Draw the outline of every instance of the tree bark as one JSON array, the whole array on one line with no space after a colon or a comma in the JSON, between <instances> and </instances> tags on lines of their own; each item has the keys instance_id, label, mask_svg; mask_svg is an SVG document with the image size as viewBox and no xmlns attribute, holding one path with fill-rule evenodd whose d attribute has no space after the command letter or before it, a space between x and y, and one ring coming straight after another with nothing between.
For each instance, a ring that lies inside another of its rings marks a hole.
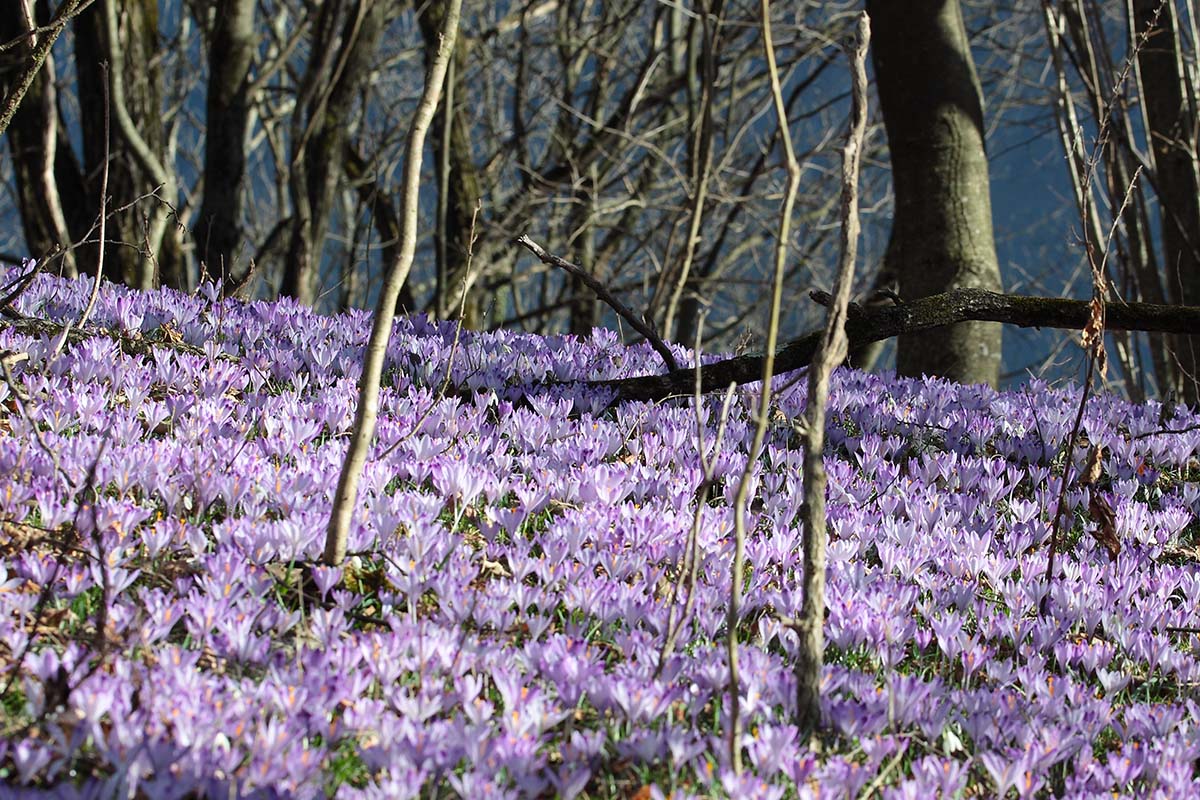
<instances>
[{"instance_id":1,"label":"tree bark","mask_svg":"<svg viewBox=\"0 0 1200 800\"><path fill-rule=\"evenodd\" d=\"M891 157L896 208L883 270L898 277L901 296L910 301L955 288L976 288L999 292L1001 285L993 235L980 84L974 67L958 0L916 0L900 3L889 0L868 0L866 5L874 24L873 61ZM1001 354L1000 327L972 321L935 334L904 335L899 339L897 369L903 375L931 374L967 383L997 384Z\"/></svg>"},{"instance_id":2,"label":"tree bark","mask_svg":"<svg viewBox=\"0 0 1200 800\"><path fill-rule=\"evenodd\" d=\"M457 313L467 266L467 255L475 206L481 195L480 184L471 145L470 116L461 98L469 96L465 85L469 40L460 34L453 54L440 106L431 123L430 140L439 190L438 203L440 211L435 235L439 293L434 311L443 318ZM431 66L439 48L442 28L450 0L435 0L427 3L417 2L419 24L425 44L425 63L427 70ZM480 292L469 292L464 309L464 324L471 329L481 326L485 301Z\"/></svg>"},{"instance_id":3,"label":"tree bark","mask_svg":"<svg viewBox=\"0 0 1200 800\"><path fill-rule=\"evenodd\" d=\"M1137 38L1147 37L1137 53L1137 64L1142 92L1143 112L1150 142L1154 184L1158 197L1167 295L1171 302L1184 305L1200 305L1200 178L1197 174L1196 108L1193 96L1186 92L1189 78L1185 70L1175 3L1157 0L1132 0L1129 10L1131 25ZM1186 402L1194 405L1200 397L1200 335L1174 337L1175 356L1182 374L1174 387Z\"/></svg>"},{"instance_id":4,"label":"tree bark","mask_svg":"<svg viewBox=\"0 0 1200 800\"><path fill-rule=\"evenodd\" d=\"M345 170L343 160L347 135L346 121L375 57L386 24L388 4L379 0L359 0L344 16L340 46L333 53L320 51L333 46L329 30L337 27L341 3L326 3L317 22L317 35L293 126L292 158L289 188L294 207L293 221L281 292L311 306L318 300L319 274L334 196Z\"/></svg>"},{"instance_id":5,"label":"tree bark","mask_svg":"<svg viewBox=\"0 0 1200 800\"><path fill-rule=\"evenodd\" d=\"M210 77L207 90L206 117L204 198L195 232L199 256L211 275L218 276L226 283L234 282L234 272L241 245L242 185L246 164L246 134L249 115L249 75L258 38L255 29L255 0L219 0L213 22L209 52Z\"/></svg>"}]
</instances>

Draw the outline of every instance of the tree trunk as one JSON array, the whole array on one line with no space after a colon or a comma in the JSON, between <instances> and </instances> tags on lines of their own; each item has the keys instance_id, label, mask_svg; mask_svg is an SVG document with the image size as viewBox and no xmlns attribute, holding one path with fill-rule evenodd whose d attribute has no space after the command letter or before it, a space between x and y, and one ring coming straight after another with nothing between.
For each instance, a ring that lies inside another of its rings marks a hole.
<instances>
[{"instance_id":1,"label":"tree trunk","mask_svg":"<svg viewBox=\"0 0 1200 800\"><path fill-rule=\"evenodd\" d=\"M1132 0L1129 10L1131 24L1138 39L1149 31L1148 38L1138 51L1137 58L1145 121L1150 141L1154 183L1159 203L1167 296L1172 304L1200 305L1200 179L1197 175L1196 105L1194 95L1186 92L1189 79L1185 70L1175 3L1156 0ZM1200 340L1199 336L1174 336L1176 358L1182 374L1173 387L1187 403L1194 405L1200 400Z\"/></svg>"},{"instance_id":2,"label":"tree trunk","mask_svg":"<svg viewBox=\"0 0 1200 800\"><path fill-rule=\"evenodd\" d=\"M319 274L335 193L343 175L348 118L375 57L386 24L388 4L377 0L359 0L344 16L340 44L334 52L331 29L335 30L339 22L341 3L324 3L316 25L318 33L295 113L289 186L295 210L281 292L311 306L318 300Z\"/></svg>"},{"instance_id":3,"label":"tree trunk","mask_svg":"<svg viewBox=\"0 0 1200 800\"><path fill-rule=\"evenodd\" d=\"M206 265L210 275L217 276L227 283L233 281L237 257L241 244L242 184L246 162L246 133L249 114L248 97L249 73L258 39L255 29L255 0L219 0L213 23L209 53L210 77L207 93L204 199L195 233L199 257Z\"/></svg>"},{"instance_id":4,"label":"tree trunk","mask_svg":"<svg viewBox=\"0 0 1200 800\"><path fill-rule=\"evenodd\" d=\"M34 256L43 256L60 249L64 251L62 272L71 278L77 274L75 256L69 249L72 239L72 231L55 176L60 147L66 147L64 157L70 162L70 150L58 122L55 58L50 52L30 85L6 132L15 176L17 202L27 249ZM34 56L35 38L29 35L31 25L47 25L50 20L48 3L41 2L35 12L33 0L18 0L25 6L0 15L0 41L9 42L26 35L22 45L0 55L5 58L0 67L0 95L8 97L21 73ZM73 167L74 185L78 186L78 169ZM77 195L72 197L77 207L83 199ZM43 31L39 37L53 35Z\"/></svg>"},{"instance_id":5,"label":"tree trunk","mask_svg":"<svg viewBox=\"0 0 1200 800\"><path fill-rule=\"evenodd\" d=\"M463 100L467 95L465 81L469 40L464 36L459 36L449 69L441 105L431 124L430 141L437 179L439 213L435 236L439 294L435 304L435 313L444 317L457 315L466 274L471 225L476 203L482 195L472 152L469 114ZM450 0L434 0L415 4L419 11L419 22L425 45L425 63L428 70L440 45L441 30ZM481 326L484 303L481 293L468 291L463 312L465 326L475 328Z\"/></svg>"},{"instance_id":6,"label":"tree trunk","mask_svg":"<svg viewBox=\"0 0 1200 800\"><path fill-rule=\"evenodd\" d=\"M884 270L898 277L900 294L908 301L957 288L979 288L998 292L1001 286L993 235L980 86L957 0L915 0L903 4L890 0L867 0L867 9L874 22L873 61L890 150L896 207ZM902 376L936 375L965 383L998 383L1001 336L999 325L971 321L943 331L902 336L899 341L897 367Z\"/></svg>"},{"instance_id":7,"label":"tree trunk","mask_svg":"<svg viewBox=\"0 0 1200 800\"><path fill-rule=\"evenodd\" d=\"M161 188L162 177L150 174L144 165L146 155L173 169L165 160L166 136L162 121L161 72L155 57L158 50L158 12L155 0L99 0L75 20L75 50L81 125L85 132L103 132L107 113L110 117L110 141L107 147L102 135L83 135L85 196L98 198L103 163L106 155L110 158L108 190L112 208L133 207L109 220L110 235L105 257L107 277L133 286L148 288L159 282L179 289L187 285L184 259L174 224L168 223L161 241L155 243L146 231L170 211L149 194ZM119 98L111 96L106 106L101 64L106 62L112 79L122 81L124 108L116 109ZM107 35L105 15L110 7L115 12L117 35L114 41ZM116 117L127 112L133 131L123 133ZM161 199L174 204L178 198L167 196ZM136 143L130 133L141 139Z\"/></svg>"}]
</instances>

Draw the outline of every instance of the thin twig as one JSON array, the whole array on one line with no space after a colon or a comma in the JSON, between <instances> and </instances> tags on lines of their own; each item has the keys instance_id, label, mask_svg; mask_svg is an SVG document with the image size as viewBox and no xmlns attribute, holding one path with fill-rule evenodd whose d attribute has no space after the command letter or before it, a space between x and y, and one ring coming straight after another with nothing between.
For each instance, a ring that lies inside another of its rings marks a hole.
<instances>
[{"instance_id":1,"label":"thin twig","mask_svg":"<svg viewBox=\"0 0 1200 800\"><path fill-rule=\"evenodd\" d=\"M43 582L30 615L32 620L31 633L37 629L52 598L54 588L67 561L66 555L80 556L78 522L85 505L91 507L93 528L95 528L95 503L87 504L82 500L87 491L94 488L98 466L108 443L106 436L101 442L96 455L90 465L82 486L76 489L64 471L67 486L71 487L76 501L76 507L70 524L60 528L61 539L55 543L55 558L54 565L47 579ZM29 635L19 653L15 653L9 674L0 690L0 697L7 696L21 675L23 662L37 643L38 636ZM43 718L58 705L66 705L72 687L64 681L71 676L63 675L62 695L55 704L46 701L43 711ZM100 656L75 685L79 685L99 669L103 661L103 650ZM4 731L5 737L23 738L23 733L33 727L34 723L27 723L17 735ZM107 563L101 565L103 583L107 584ZM107 608L100 613L107 620ZM49 450L52 456L57 466L57 457ZM97 558L104 559L97 550ZM45 446L39 436L39 443ZM108 594L105 588L105 601Z\"/></svg>"},{"instance_id":2,"label":"thin twig","mask_svg":"<svg viewBox=\"0 0 1200 800\"><path fill-rule=\"evenodd\" d=\"M1066 503L1067 491L1069 487L1072 467L1074 462L1074 444L1078 437L1084 412L1089 398L1097 359L1089 355L1080 401L1072 428L1064 445L1065 459L1059 492L1051 527L1048 557L1044 580L1047 586L1053 581L1056 557L1059 549L1059 540ZM1050 592L1046 591L1039 605L1039 613L1044 616L1050 614L1049 603Z\"/></svg>"},{"instance_id":3,"label":"thin twig","mask_svg":"<svg viewBox=\"0 0 1200 800\"><path fill-rule=\"evenodd\" d=\"M714 478L717 459L720 453L735 387L732 383L726 393L711 454L707 452L706 425L703 415L703 401L700 358L704 316L702 313L697 323L695 351L696 356L694 404L697 433L697 448L702 470L702 477L694 493L695 510L679 569L684 576L685 607L680 615L676 602L680 586L679 581L672 581L666 604L670 610L664 638L655 672L656 677L661 675L667 660L673 652L679 635L690 618L694 600L694 591L698 580L699 534L703 518L703 512L715 483Z\"/></svg>"},{"instance_id":4,"label":"thin twig","mask_svg":"<svg viewBox=\"0 0 1200 800\"><path fill-rule=\"evenodd\" d=\"M692 150L692 163L691 208L681 265L665 311L663 329L669 336L672 332L679 304L690 279L690 274L699 244L703 241L702 230L705 219L705 207L713 172L713 100L716 93L716 62L722 23L722 4L716 3L716 14L706 13L701 15L701 49L699 66L701 71L699 108L696 113L695 140Z\"/></svg>"},{"instance_id":5,"label":"thin twig","mask_svg":"<svg viewBox=\"0 0 1200 800\"><path fill-rule=\"evenodd\" d=\"M1192 432L1200 429L1200 424L1197 424L1178 429L1173 429L1165 428L1135 435L1131 437L1131 440L1137 440L1159 435L1178 434Z\"/></svg>"},{"instance_id":6,"label":"thin twig","mask_svg":"<svg viewBox=\"0 0 1200 800\"><path fill-rule=\"evenodd\" d=\"M107 188L109 176L109 164L111 159L110 146L108 78L109 74L107 62L101 62L100 66L104 100L104 155L101 178L101 188L99 224L99 245L96 270L89 299L74 325L69 321L64 324L61 334L48 360L52 361L58 357L67 343L73 326L79 330L85 326L97 300L103 275L103 268L105 255Z\"/></svg>"},{"instance_id":7,"label":"thin twig","mask_svg":"<svg viewBox=\"0 0 1200 800\"><path fill-rule=\"evenodd\" d=\"M56 473L62 476L66 485L71 486L71 479L69 474L62 468L57 449L50 446L45 439L40 428L34 419L26 403L30 398L12 374L11 367L22 361L28 360L28 354L14 353L10 356L0 357L0 373L8 387L16 404L17 410L33 434L38 445L49 457Z\"/></svg>"},{"instance_id":8,"label":"thin twig","mask_svg":"<svg viewBox=\"0 0 1200 800\"><path fill-rule=\"evenodd\" d=\"M728 604L726 647L729 672L728 690L730 697L729 728L727 738L730 764L735 774L742 772L740 693L738 646L744 573L746 522L749 488L769 424L776 349L778 341L783 286L791 240L792 217L802 172L792 144L787 109L783 95L772 35L770 0L761 0L760 14L763 31L763 45L776 120L784 151L787 180L774 251L774 270L770 308L762 366L761 387L753 438L748 450L746 466L740 478L734 500L734 548Z\"/></svg>"},{"instance_id":9,"label":"thin twig","mask_svg":"<svg viewBox=\"0 0 1200 800\"><path fill-rule=\"evenodd\" d=\"M90 296L87 304L77 321L76 326L81 329L85 326L96 304L102 280L105 255L107 194L110 158L110 108L108 84L108 65L103 61L100 65L104 107L104 158L101 176L100 199L99 244L96 271Z\"/></svg>"},{"instance_id":10,"label":"thin twig","mask_svg":"<svg viewBox=\"0 0 1200 800\"><path fill-rule=\"evenodd\" d=\"M459 344L465 315L465 305L471 268L474 256L474 249L478 239L476 229L478 215L482 207L482 200L477 199L472 218L461 290L458 316L451 348L446 359L446 372L439 388L424 411L410 427L409 432L395 441L376 457L376 461L382 461L402 444L418 432L440 401L446 397L452 380L452 368Z\"/></svg>"},{"instance_id":11,"label":"thin twig","mask_svg":"<svg viewBox=\"0 0 1200 800\"><path fill-rule=\"evenodd\" d=\"M678 365L670 349L655 330L617 298L611 294L603 284L579 266L548 252L527 235L522 234L511 241L526 248L544 263L562 269L580 280L604 302L612 308L649 342L660 355L669 371L678 370Z\"/></svg>"},{"instance_id":12,"label":"thin twig","mask_svg":"<svg viewBox=\"0 0 1200 800\"><path fill-rule=\"evenodd\" d=\"M865 787L858 795L859 798L868 798L880 790L889 775L901 761L908 751L908 746L900 746L891 760L876 775L872 782Z\"/></svg>"},{"instance_id":13,"label":"thin twig","mask_svg":"<svg viewBox=\"0 0 1200 800\"><path fill-rule=\"evenodd\" d=\"M1084 225L1084 243L1092 276L1092 299L1088 323L1083 330L1082 342L1087 354L1087 368L1075 420L1064 447L1065 459L1057 503L1051 526L1049 548L1044 580L1048 588L1055 578L1055 566L1073 463L1074 447L1092 388L1093 379L1098 368L1102 378L1106 370L1107 356L1105 345L1106 319L1108 286L1104 271L1118 224L1129 203L1141 171L1140 166L1130 180L1121 205L1115 214L1101 259L1097 261L1095 249L1099 243L1093 241L1089 227ZM1113 111L1139 53L1147 42L1165 3L1160 2L1149 28L1128 55L1102 112L1095 143L1080 178L1082 191L1089 194L1092 181L1108 142ZM1048 614L1050 592L1046 591L1039 605L1039 611L1044 616Z\"/></svg>"},{"instance_id":14,"label":"thin twig","mask_svg":"<svg viewBox=\"0 0 1200 800\"><path fill-rule=\"evenodd\" d=\"M51 33L57 35L61 28L61 23L74 18L90 7L95 0L83 0L83 2L75 4L75 7L62 14L62 8L59 13L63 15L58 17L50 23L46 25L34 27L0 45L0 54L21 46L25 43L26 39L35 38L44 33ZM69 2L62 7L70 7Z\"/></svg>"}]
</instances>

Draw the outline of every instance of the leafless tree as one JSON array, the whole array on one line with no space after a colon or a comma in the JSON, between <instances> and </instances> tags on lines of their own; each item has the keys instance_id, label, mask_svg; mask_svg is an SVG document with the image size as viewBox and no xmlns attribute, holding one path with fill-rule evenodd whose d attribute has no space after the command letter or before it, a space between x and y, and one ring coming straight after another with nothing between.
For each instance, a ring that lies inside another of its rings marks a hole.
<instances>
[{"instance_id":1,"label":"leafless tree","mask_svg":"<svg viewBox=\"0 0 1200 800\"><path fill-rule=\"evenodd\" d=\"M1089 0L1045 1L1041 8L1054 69L1058 131L1075 191L1075 202L1088 257L1104 267L1116 297L1131 301L1194 305L1200 302L1200 183L1197 177L1197 119L1196 8L1192 0L1131 0L1123 5ZM1200 343L1195 336L1153 334L1117 337L1116 358L1132 396L1175 392L1192 404L1198 400L1197 377L1200 373Z\"/></svg>"}]
</instances>

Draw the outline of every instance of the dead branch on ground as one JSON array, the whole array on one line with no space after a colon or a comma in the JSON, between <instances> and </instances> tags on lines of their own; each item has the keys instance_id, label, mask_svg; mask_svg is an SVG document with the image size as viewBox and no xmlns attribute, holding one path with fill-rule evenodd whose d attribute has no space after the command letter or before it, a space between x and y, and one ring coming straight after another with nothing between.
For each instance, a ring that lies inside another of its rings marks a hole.
<instances>
[{"instance_id":1,"label":"dead branch on ground","mask_svg":"<svg viewBox=\"0 0 1200 800\"><path fill-rule=\"evenodd\" d=\"M1011 295L976 289L958 289L896 305L868 309L852 304L845 324L850 350L900 335L968 321L990 321L1020 326L1083 330L1090 319L1091 301ZM1105 302L1105 330L1187 333L1200 330L1200 307L1137 303ZM689 394L696 378L691 369L681 369L658 375L590 382L588 386L615 391L614 403L633 401L656 401ZM703 366L702 393L724 390L730 383L744 384L762 379L763 355L743 355ZM825 333L817 329L789 342L776 353L776 375L809 366ZM809 297L825 306L832 300L827 292L813 291Z\"/></svg>"}]
</instances>

